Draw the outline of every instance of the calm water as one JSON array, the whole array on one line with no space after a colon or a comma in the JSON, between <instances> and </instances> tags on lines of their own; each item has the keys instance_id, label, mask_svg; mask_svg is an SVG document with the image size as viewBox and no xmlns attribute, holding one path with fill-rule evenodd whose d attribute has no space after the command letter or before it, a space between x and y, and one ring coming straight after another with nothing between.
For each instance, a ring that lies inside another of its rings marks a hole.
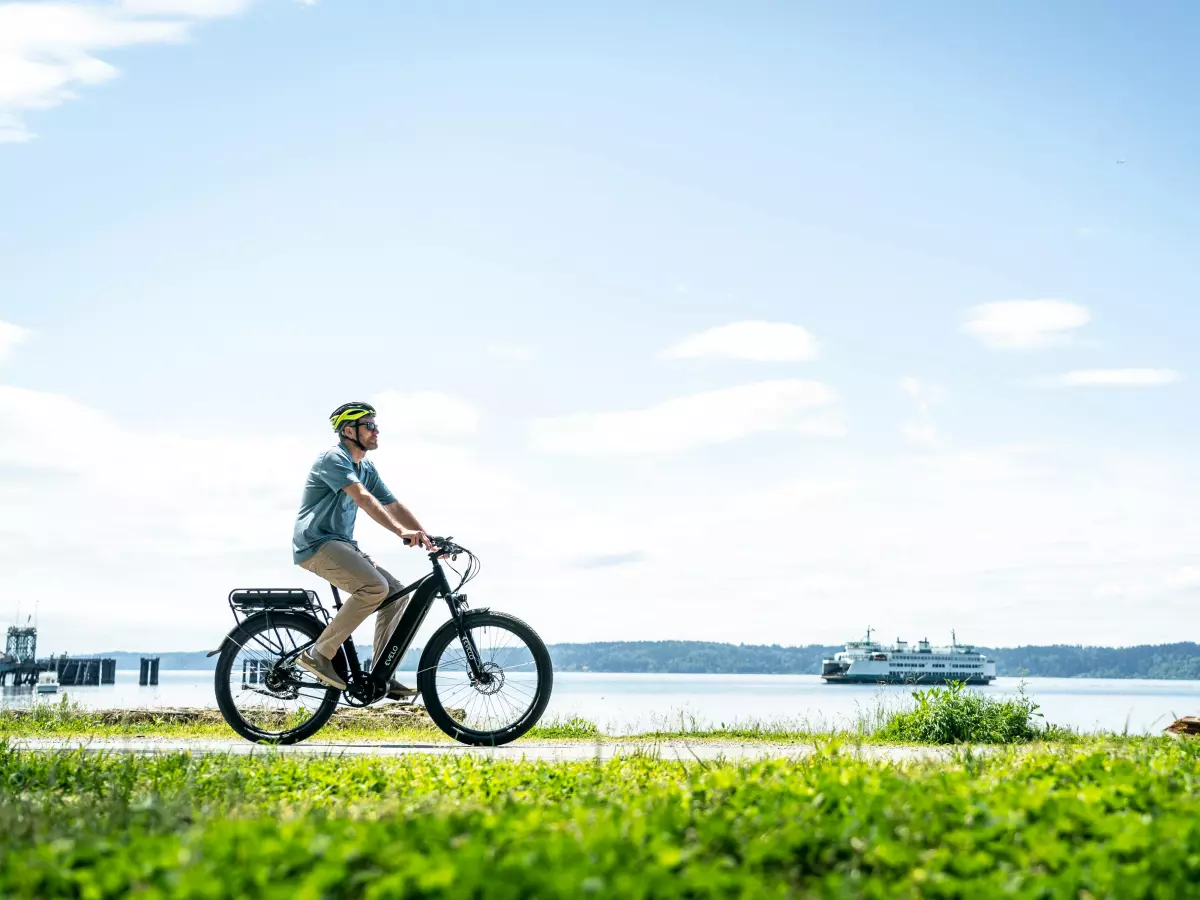
<instances>
[{"instance_id":1,"label":"calm water","mask_svg":"<svg viewBox=\"0 0 1200 900\"><path fill-rule=\"evenodd\" d=\"M559 673L547 715L586 717L610 733L645 730L658 724L685 721L712 724L781 719L826 728L851 721L883 704L899 707L911 698L912 689L902 686L825 685L817 676L674 675ZM1179 715L1200 714L1200 681L1029 678L1024 683L1048 721L1085 730L1109 730L1136 733L1157 732ZM119 708L169 706L215 706L211 671L170 671L161 673L158 687L139 687L136 671L117 671L117 683L111 686L62 688L58 694L40 696L52 702L64 694L90 708ZM26 706L35 700L30 690L6 688L0 698L0 706ZM1019 680L1002 678L982 690L993 697L1017 692ZM402 681L411 684L416 680L411 673L398 673Z\"/></svg>"}]
</instances>

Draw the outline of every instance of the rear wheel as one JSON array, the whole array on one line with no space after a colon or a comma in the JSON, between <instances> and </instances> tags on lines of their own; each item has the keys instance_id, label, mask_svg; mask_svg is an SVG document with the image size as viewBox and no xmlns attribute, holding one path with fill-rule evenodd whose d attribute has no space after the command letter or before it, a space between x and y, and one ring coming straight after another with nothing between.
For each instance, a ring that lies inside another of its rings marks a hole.
<instances>
[{"instance_id":1,"label":"rear wheel","mask_svg":"<svg viewBox=\"0 0 1200 900\"><path fill-rule=\"evenodd\" d=\"M454 620L446 623L431 638L422 655L418 675L418 685L430 718L445 732L466 745L500 745L516 739L533 727L543 714L551 694L553 675L549 652L540 638L527 624L511 615L489 612L468 613L464 621L474 641L484 679L473 679Z\"/></svg>"},{"instance_id":2,"label":"rear wheel","mask_svg":"<svg viewBox=\"0 0 1200 900\"><path fill-rule=\"evenodd\" d=\"M335 711L340 692L316 681L312 675L295 664L296 651L316 640L324 628L314 617L298 613L263 613L246 619L237 635L241 647L233 640L227 640L218 659L215 675L215 692L218 705L226 721L235 732L251 741L268 743L289 744L303 740L318 731Z\"/></svg>"}]
</instances>

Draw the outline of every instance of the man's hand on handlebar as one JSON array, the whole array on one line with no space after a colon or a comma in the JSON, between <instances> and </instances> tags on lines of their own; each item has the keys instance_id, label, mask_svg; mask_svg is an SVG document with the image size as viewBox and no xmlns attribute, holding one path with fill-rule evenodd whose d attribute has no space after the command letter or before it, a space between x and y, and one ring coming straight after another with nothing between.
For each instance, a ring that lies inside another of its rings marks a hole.
<instances>
[{"instance_id":1,"label":"man's hand on handlebar","mask_svg":"<svg viewBox=\"0 0 1200 900\"><path fill-rule=\"evenodd\" d=\"M423 531L407 530L404 530L399 533L405 544L411 547L418 546L427 550L434 550L433 545L428 536Z\"/></svg>"},{"instance_id":2,"label":"man's hand on handlebar","mask_svg":"<svg viewBox=\"0 0 1200 900\"><path fill-rule=\"evenodd\" d=\"M438 558L443 559L447 558L456 559L458 554L466 551L457 545L449 538L434 536L430 536L434 551L438 553Z\"/></svg>"}]
</instances>

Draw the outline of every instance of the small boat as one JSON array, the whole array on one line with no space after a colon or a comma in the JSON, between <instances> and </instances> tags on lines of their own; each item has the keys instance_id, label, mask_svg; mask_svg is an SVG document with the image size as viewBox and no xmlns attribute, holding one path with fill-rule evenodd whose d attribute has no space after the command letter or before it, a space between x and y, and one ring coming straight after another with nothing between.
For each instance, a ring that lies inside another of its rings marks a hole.
<instances>
[{"instance_id":1,"label":"small boat","mask_svg":"<svg viewBox=\"0 0 1200 900\"><path fill-rule=\"evenodd\" d=\"M44 671L39 676L36 687L37 693L52 693L57 692L59 686L56 672L52 671Z\"/></svg>"}]
</instances>

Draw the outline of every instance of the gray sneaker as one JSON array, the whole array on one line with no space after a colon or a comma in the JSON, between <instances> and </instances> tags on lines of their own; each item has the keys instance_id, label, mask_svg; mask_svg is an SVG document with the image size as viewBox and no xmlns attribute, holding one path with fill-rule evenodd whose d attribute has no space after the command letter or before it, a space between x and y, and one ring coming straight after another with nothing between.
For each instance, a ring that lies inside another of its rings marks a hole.
<instances>
[{"instance_id":1,"label":"gray sneaker","mask_svg":"<svg viewBox=\"0 0 1200 900\"><path fill-rule=\"evenodd\" d=\"M311 648L302 653L296 660L300 666L313 674L318 680L327 685L344 691L348 686L340 677L333 668L332 661L319 654L312 653Z\"/></svg>"}]
</instances>

